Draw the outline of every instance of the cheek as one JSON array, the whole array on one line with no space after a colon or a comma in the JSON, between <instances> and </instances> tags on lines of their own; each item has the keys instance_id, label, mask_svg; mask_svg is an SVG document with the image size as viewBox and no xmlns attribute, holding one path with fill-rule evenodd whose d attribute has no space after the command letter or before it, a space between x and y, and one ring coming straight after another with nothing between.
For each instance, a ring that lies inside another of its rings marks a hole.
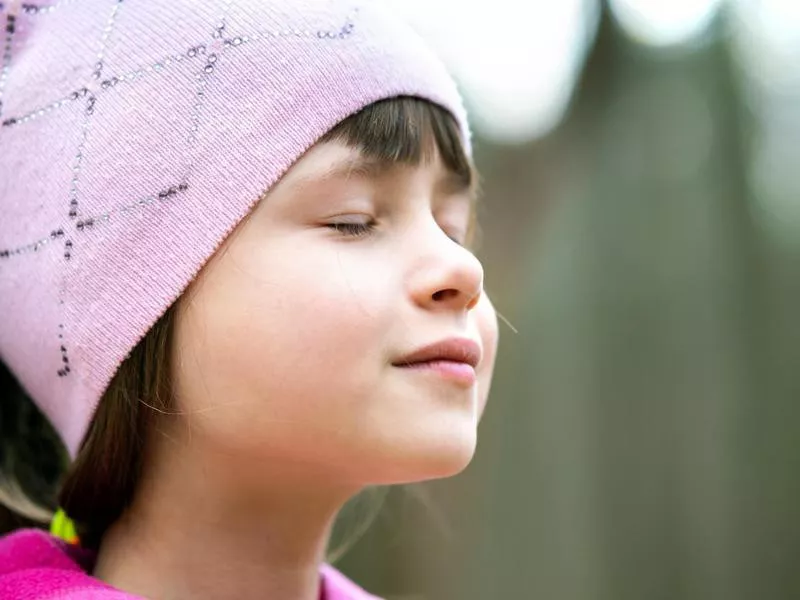
<instances>
[{"instance_id":1,"label":"cheek","mask_svg":"<svg viewBox=\"0 0 800 600\"><path fill-rule=\"evenodd\" d=\"M235 436L251 430L253 439L272 439L277 443L294 428L274 424L292 422L307 433L322 428L342 428L342 417L358 404L379 375L374 358L384 351L381 334L390 320L380 285L371 285L363 275L356 278L356 264L348 271L346 262L331 260L329 251L321 256L306 252L301 260L288 249L277 248L245 256L230 251L201 282L196 297L184 314L180 342L186 358L182 376L184 403L203 409L213 409L213 426L218 435Z\"/></svg>"}]
</instances>

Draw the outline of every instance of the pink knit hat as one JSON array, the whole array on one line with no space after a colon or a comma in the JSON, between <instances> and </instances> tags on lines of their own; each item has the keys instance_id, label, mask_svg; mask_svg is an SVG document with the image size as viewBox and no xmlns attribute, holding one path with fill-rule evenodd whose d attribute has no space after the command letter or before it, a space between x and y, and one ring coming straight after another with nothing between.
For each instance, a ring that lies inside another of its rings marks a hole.
<instances>
[{"instance_id":1,"label":"pink knit hat","mask_svg":"<svg viewBox=\"0 0 800 600\"><path fill-rule=\"evenodd\" d=\"M0 92L0 356L56 428L74 457L99 400L119 365L258 200L312 144L341 120L376 100L401 95L420 96L442 105L457 117L469 146L466 117L454 83L438 61L410 29L381 10L378 1L318 0L172 0L140 2L117 0L69 0L32 4L0 0L0 22L5 22Z\"/></svg>"}]
</instances>

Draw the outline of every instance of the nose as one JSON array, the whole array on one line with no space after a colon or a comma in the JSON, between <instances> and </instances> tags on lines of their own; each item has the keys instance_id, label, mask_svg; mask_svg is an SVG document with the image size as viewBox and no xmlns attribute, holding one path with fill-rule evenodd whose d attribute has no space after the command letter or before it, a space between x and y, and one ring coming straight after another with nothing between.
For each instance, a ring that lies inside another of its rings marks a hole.
<instances>
[{"instance_id":1,"label":"nose","mask_svg":"<svg viewBox=\"0 0 800 600\"><path fill-rule=\"evenodd\" d=\"M484 274L482 264L473 253L451 239L435 224L436 231L427 237L427 243L417 245L415 267L412 277L412 295L416 304L428 310L459 311L469 311L477 305L483 291L483 282Z\"/></svg>"}]
</instances>

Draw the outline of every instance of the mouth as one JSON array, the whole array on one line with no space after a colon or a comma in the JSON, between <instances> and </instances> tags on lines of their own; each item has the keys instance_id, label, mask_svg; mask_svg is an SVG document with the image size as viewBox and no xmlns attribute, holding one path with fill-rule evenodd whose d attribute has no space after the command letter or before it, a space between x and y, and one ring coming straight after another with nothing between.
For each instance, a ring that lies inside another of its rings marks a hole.
<instances>
[{"instance_id":1,"label":"mouth","mask_svg":"<svg viewBox=\"0 0 800 600\"><path fill-rule=\"evenodd\" d=\"M482 353L480 345L468 338L450 338L428 345L413 352L392 363L396 367L413 372L430 373L469 387L475 383L477 378L475 369L481 361Z\"/></svg>"}]
</instances>

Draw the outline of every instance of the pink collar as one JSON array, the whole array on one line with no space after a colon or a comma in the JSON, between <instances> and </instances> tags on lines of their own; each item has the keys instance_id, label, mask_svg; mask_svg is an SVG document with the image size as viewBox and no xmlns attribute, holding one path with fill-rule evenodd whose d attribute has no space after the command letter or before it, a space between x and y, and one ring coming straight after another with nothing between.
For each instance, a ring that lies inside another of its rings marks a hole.
<instances>
[{"instance_id":1,"label":"pink collar","mask_svg":"<svg viewBox=\"0 0 800 600\"><path fill-rule=\"evenodd\" d=\"M17 600L45 600L57 597L61 600L144 600L139 597L118 590L87 574L85 569L91 557L86 551L66 543L42 531L26 528L0 539L0 598L13 598ZM369 594L329 564L323 564L320 569L322 584L320 600L380 600L375 596Z\"/></svg>"}]
</instances>

